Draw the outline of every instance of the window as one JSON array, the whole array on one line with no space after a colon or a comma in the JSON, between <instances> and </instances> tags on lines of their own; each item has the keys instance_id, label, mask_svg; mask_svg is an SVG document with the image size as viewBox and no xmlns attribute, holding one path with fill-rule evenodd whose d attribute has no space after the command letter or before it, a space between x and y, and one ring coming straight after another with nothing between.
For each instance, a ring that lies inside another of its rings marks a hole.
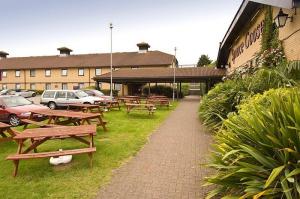
<instances>
[{"instance_id":1,"label":"window","mask_svg":"<svg viewBox=\"0 0 300 199\"><path fill-rule=\"evenodd\" d=\"M2 71L2 77L7 77L7 71Z\"/></svg>"},{"instance_id":2,"label":"window","mask_svg":"<svg viewBox=\"0 0 300 199\"><path fill-rule=\"evenodd\" d=\"M3 90L7 89L7 85L6 84L2 84L2 88Z\"/></svg>"},{"instance_id":3,"label":"window","mask_svg":"<svg viewBox=\"0 0 300 199\"><path fill-rule=\"evenodd\" d=\"M77 97L74 92L67 92L67 98L70 99L76 99Z\"/></svg>"},{"instance_id":4,"label":"window","mask_svg":"<svg viewBox=\"0 0 300 199\"><path fill-rule=\"evenodd\" d=\"M15 72L15 76L18 77L20 77L20 70L16 70Z\"/></svg>"},{"instance_id":5,"label":"window","mask_svg":"<svg viewBox=\"0 0 300 199\"><path fill-rule=\"evenodd\" d=\"M62 69L61 72L61 76L67 76L68 74L68 70L66 69Z\"/></svg>"},{"instance_id":6,"label":"window","mask_svg":"<svg viewBox=\"0 0 300 199\"><path fill-rule=\"evenodd\" d=\"M45 75L46 77L50 77L51 75L51 69L46 69L45 71Z\"/></svg>"},{"instance_id":7,"label":"window","mask_svg":"<svg viewBox=\"0 0 300 199\"><path fill-rule=\"evenodd\" d=\"M47 91L43 94L43 98L54 98L55 94L55 91Z\"/></svg>"},{"instance_id":8,"label":"window","mask_svg":"<svg viewBox=\"0 0 300 199\"><path fill-rule=\"evenodd\" d=\"M35 77L35 69L30 69L30 77Z\"/></svg>"},{"instance_id":9,"label":"window","mask_svg":"<svg viewBox=\"0 0 300 199\"><path fill-rule=\"evenodd\" d=\"M16 84L15 85L15 89L17 90L21 89L21 85L22 84L18 83Z\"/></svg>"},{"instance_id":10,"label":"window","mask_svg":"<svg viewBox=\"0 0 300 199\"><path fill-rule=\"evenodd\" d=\"M80 68L82 69L78 69L78 76L84 76L84 69Z\"/></svg>"},{"instance_id":11,"label":"window","mask_svg":"<svg viewBox=\"0 0 300 199\"><path fill-rule=\"evenodd\" d=\"M46 83L45 86L45 90L50 90L51 88L51 83Z\"/></svg>"},{"instance_id":12,"label":"window","mask_svg":"<svg viewBox=\"0 0 300 199\"><path fill-rule=\"evenodd\" d=\"M84 87L84 83L79 83L78 85L79 89L85 88Z\"/></svg>"},{"instance_id":13,"label":"window","mask_svg":"<svg viewBox=\"0 0 300 199\"><path fill-rule=\"evenodd\" d=\"M56 97L54 98L66 98L66 92L63 91L59 91L56 93Z\"/></svg>"},{"instance_id":14,"label":"window","mask_svg":"<svg viewBox=\"0 0 300 199\"><path fill-rule=\"evenodd\" d=\"M35 83L30 83L30 88L31 90L35 90L36 88L36 87Z\"/></svg>"},{"instance_id":15,"label":"window","mask_svg":"<svg viewBox=\"0 0 300 199\"><path fill-rule=\"evenodd\" d=\"M114 84L114 89L120 91L121 89L122 84Z\"/></svg>"},{"instance_id":16,"label":"window","mask_svg":"<svg viewBox=\"0 0 300 199\"><path fill-rule=\"evenodd\" d=\"M131 67L131 69L139 69L139 67Z\"/></svg>"},{"instance_id":17,"label":"window","mask_svg":"<svg viewBox=\"0 0 300 199\"><path fill-rule=\"evenodd\" d=\"M95 69L95 74L96 76L100 76L102 73L102 69L98 68Z\"/></svg>"},{"instance_id":18,"label":"window","mask_svg":"<svg viewBox=\"0 0 300 199\"><path fill-rule=\"evenodd\" d=\"M68 84L66 83L62 83L62 90L67 90L68 88Z\"/></svg>"}]
</instances>

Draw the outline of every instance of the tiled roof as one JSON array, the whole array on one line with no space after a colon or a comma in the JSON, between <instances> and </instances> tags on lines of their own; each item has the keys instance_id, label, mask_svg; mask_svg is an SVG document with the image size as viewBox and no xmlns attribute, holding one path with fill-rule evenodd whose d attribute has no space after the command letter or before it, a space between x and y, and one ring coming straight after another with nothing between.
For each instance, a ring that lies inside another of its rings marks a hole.
<instances>
[{"instance_id":1,"label":"tiled roof","mask_svg":"<svg viewBox=\"0 0 300 199\"><path fill-rule=\"evenodd\" d=\"M110 53L105 53L103 54L89 54L75 55L71 55L64 57L58 56L49 56L27 57L20 57L1 59L0 62L0 69L24 69L33 68L37 69L40 68L59 68L82 67L110 67ZM113 53L113 66L117 68L125 67L140 66L163 66L172 65L175 56L169 54L158 51L150 51L146 53L130 52L117 53Z\"/></svg>"},{"instance_id":2,"label":"tiled roof","mask_svg":"<svg viewBox=\"0 0 300 199\"><path fill-rule=\"evenodd\" d=\"M145 68L143 69L121 69L113 72L113 78L114 82L151 82L155 81L162 82L172 82L173 80L174 68ZM226 74L226 70L222 69L218 69L207 67L199 67L197 68L176 68L175 70L176 78L179 82L179 80L191 81L195 80L195 81L207 79L222 79ZM104 82L108 82L110 79L110 73L107 73L100 76L94 77L94 80L96 80Z\"/></svg>"}]
</instances>

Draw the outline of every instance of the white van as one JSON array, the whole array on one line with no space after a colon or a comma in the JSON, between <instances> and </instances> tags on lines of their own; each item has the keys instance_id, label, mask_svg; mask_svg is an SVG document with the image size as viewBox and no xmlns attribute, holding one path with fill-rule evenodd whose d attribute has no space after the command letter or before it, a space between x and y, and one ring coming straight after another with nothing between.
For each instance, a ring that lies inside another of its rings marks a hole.
<instances>
[{"instance_id":1,"label":"white van","mask_svg":"<svg viewBox=\"0 0 300 199\"><path fill-rule=\"evenodd\" d=\"M102 102L102 98L91 96L88 95L88 94L81 90L45 90L42 95L41 98L41 104L47 105L50 109L55 109L58 107L67 107L69 103L70 104L78 103L85 104L98 104Z\"/></svg>"}]
</instances>

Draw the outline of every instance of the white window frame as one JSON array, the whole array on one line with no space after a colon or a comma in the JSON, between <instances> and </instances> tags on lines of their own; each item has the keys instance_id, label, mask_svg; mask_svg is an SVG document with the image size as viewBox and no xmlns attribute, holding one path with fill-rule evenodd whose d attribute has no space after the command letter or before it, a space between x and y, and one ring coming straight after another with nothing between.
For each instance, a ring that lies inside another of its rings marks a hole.
<instances>
[{"instance_id":1,"label":"white window frame","mask_svg":"<svg viewBox=\"0 0 300 199\"><path fill-rule=\"evenodd\" d=\"M19 70L15 70L15 77L20 77L21 75L21 71Z\"/></svg>"},{"instance_id":2,"label":"white window frame","mask_svg":"<svg viewBox=\"0 0 300 199\"><path fill-rule=\"evenodd\" d=\"M102 69L100 68L96 68L95 71L95 76L100 76L102 73ZM97 71L98 71L98 72L97 73Z\"/></svg>"},{"instance_id":3,"label":"white window frame","mask_svg":"<svg viewBox=\"0 0 300 199\"><path fill-rule=\"evenodd\" d=\"M62 83L62 88L61 86L62 90L68 90L68 83Z\"/></svg>"},{"instance_id":4,"label":"white window frame","mask_svg":"<svg viewBox=\"0 0 300 199\"><path fill-rule=\"evenodd\" d=\"M61 69L61 76L68 76L68 69ZM65 75L64 73L65 70Z\"/></svg>"},{"instance_id":5,"label":"white window frame","mask_svg":"<svg viewBox=\"0 0 300 199\"><path fill-rule=\"evenodd\" d=\"M46 83L45 86L45 90L51 90L51 83Z\"/></svg>"},{"instance_id":6,"label":"white window frame","mask_svg":"<svg viewBox=\"0 0 300 199\"><path fill-rule=\"evenodd\" d=\"M21 84L20 83L16 83L15 86L16 91L18 88L18 90L21 89Z\"/></svg>"},{"instance_id":7,"label":"white window frame","mask_svg":"<svg viewBox=\"0 0 300 199\"><path fill-rule=\"evenodd\" d=\"M36 90L36 84L34 83L30 83L30 89L32 90Z\"/></svg>"},{"instance_id":8,"label":"white window frame","mask_svg":"<svg viewBox=\"0 0 300 199\"><path fill-rule=\"evenodd\" d=\"M5 78L7 77L7 71L5 70L3 71L2 72L2 77Z\"/></svg>"},{"instance_id":9,"label":"white window frame","mask_svg":"<svg viewBox=\"0 0 300 199\"><path fill-rule=\"evenodd\" d=\"M84 76L84 68L79 68L78 71L78 76ZM82 70L82 74L81 72Z\"/></svg>"},{"instance_id":10,"label":"white window frame","mask_svg":"<svg viewBox=\"0 0 300 199\"><path fill-rule=\"evenodd\" d=\"M51 69L45 69L45 77L51 77ZM47 73L48 71L49 73L50 74Z\"/></svg>"}]
</instances>

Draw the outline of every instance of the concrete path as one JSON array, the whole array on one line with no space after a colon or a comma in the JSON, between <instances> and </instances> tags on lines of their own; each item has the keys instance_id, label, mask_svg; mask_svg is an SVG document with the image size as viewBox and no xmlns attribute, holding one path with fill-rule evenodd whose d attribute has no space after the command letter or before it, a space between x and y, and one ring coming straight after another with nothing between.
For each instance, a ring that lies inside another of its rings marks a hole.
<instances>
[{"instance_id":1,"label":"concrete path","mask_svg":"<svg viewBox=\"0 0 300 199\"><path fill-rule=\"evenodd\" d=\"M191 199L198 198L204 198L208 188L202 186L204 177L208 176L209 170L199 164L206 162L208 157L209 145L211 141L211 136L207 134L199 121L197 113L200 99L195 96L189 96L182 101L177 108L163 124L158 129L151 137L148 144L131 160L126 164L115 171L111 183L105 186L101 189L97 198L104 199L166 199L187 198Z\"/></svg>"}]
</instances>

